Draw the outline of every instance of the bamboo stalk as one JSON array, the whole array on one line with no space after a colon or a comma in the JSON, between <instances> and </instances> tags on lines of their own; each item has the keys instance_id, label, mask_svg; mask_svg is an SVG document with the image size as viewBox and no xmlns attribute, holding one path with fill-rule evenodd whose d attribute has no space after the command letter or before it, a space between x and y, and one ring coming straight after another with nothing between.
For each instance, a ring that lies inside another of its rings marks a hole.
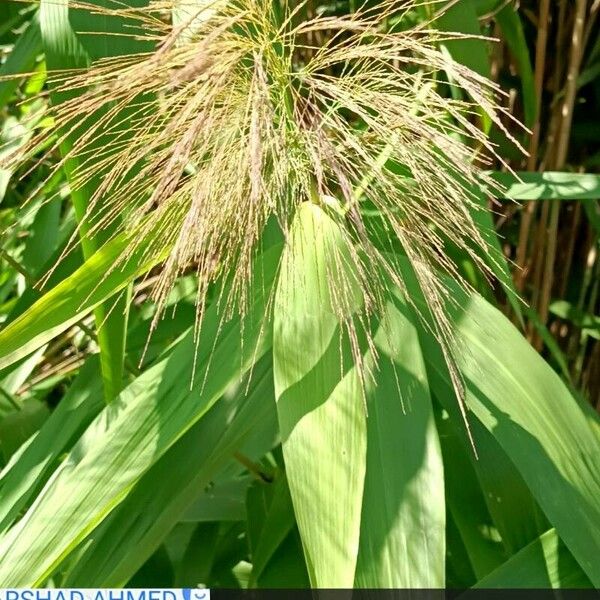
<instances>
[{"instance_id":1,"label":"bamboo stalk","mask_svg":"<svg viewBox=\"0 0 600 600\"><path fill-rule=\"evenodd\" d=\"M541 102L546 62L546 54L548 35L550 0L542 0L539 13L536 47L535 70L536 110L536 120L532 130L529 148L529 154L527 162L527 170L532 171L536 169L541 127ZM522 292L527 275L526 264L527 248L530 236L531 227L537 206L536 202L528 202L524 209L520 225L519 238L515 260L517 268L515 274L515 285L518 292Z\"/></svg>"},{"instance_id":2,"label":"bamboo stalk","mask_svg":"<svg viewBox=\"0 0 600 600\"><path fill-rule=\"evenodd\" d=\"M583 53L583 39L587 6L587 0L575 0L575 15L573 27L571 48L564 99L560 111L560 122L554 166L558 170L562 170L566 162L569 147L574 105L577 92L577 80L580 70ZM540 318L544 324L547 322L549 305L554 281L554 270L556 255L558 226L560 210L560 201L552 201L547 238L547 248L538 311Z\"/></svg>"}]
</instances>

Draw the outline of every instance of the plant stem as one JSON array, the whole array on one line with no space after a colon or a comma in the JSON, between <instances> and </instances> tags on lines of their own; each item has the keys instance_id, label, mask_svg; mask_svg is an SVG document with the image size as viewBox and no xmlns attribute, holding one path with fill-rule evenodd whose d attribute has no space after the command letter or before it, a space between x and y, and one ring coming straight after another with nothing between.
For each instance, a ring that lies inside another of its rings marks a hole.
<instances>
[{"instance_id":1,"label":"plant stem","mask_svg":"<svg viewBox=\"0 0 600 600\"><path fill-rule=\"evenodd\" d=\"M574 106L577 90L577 80L583 55L583 38L585 27L585 19L587 8L587 0L576 0L575 7L575 17L572 35L572 43L565 90L565 94L560 113L561 117L554 165L557 170L562 170L565 165L568 152ZM547 248L542 285L538 310L541 320L545 324L548 317L548 310L553 286L560 210L560 201L554 200L551 205L550 218L547 234ZM538 348L542 344L537 342Z\"/></svg>"}]
</instances>

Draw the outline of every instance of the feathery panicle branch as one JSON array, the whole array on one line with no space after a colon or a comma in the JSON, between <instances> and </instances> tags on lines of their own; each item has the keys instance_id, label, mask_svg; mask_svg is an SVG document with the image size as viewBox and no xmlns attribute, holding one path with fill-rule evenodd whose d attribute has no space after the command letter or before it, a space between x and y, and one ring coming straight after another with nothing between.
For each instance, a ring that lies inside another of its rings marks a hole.
<instances>
[{"instance_id":1,"label":"feathery panicle branch","mask_svg":"<svg viewBox=\"0 0 600 600\"><path fill-rule=\"evenodd\" d=\"M493 98L500 92L492 83L453 61L439 50L439 43L452 36L427 24L404 31L403 17L417 1L385 0L374 10L363 9L344 16L304 17L303 2L278 14L273 0L208 0L202 3L156 0L140 10L115 1L109 8L74 0L70 5L107 16L126 16L132 24L131 34L153 42L152 52L101 59L83 71L51 73L52 84L58 92L81 92L52 108L58 144L69 132L78 131L79 138L63 161L76 156L80 165L74 186L99 181L84 221L91 232L105 230L119 217L134 240L127 256L142 247L148 256L168 254L153 295L161 308L175 280L185 270L196 268L199 282L199 319L208 284L224 273L231 275L229 306L244 310L253 257L268 219L275 219L285 234L295 210L302 202L316 202L337 216L352 249L350 261L363 296L364 315L376 311L389 284L404 286L390 249L399 244L410 260L434 316L437 335L451 362L452 337L444 307L447 299L439 271L461 279L446 251L448 241L463 250L486 274L489 270L481 256L487 245L470 216L476 205L470 188L481 184L480 168L494 151L485 135L473 124L476 107L484 110L499 127L503 126ZM469 94L470 102L443 97L432 84L440 71ZM334 308L343 318L353 301L345 291L351 285L332 277ZM365 215L367 208L380 216L376 229ZM102 149L89 150L91 139L106 139ZM42 131L29 144L36 149L47 133ZM451 368L456 389L461 390L460 379ZM390 30L383 23L400 23ZM175 6L180 19L172 21Z\"/></svg>"}]
</instances>

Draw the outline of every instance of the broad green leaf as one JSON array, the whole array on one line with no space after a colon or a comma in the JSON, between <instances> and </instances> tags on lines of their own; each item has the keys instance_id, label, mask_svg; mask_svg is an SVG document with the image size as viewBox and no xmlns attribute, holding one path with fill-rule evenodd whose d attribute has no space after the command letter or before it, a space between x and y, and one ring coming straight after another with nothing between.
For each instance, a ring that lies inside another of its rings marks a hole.
<instances>
[{"instance_id":1,"label":"broad green leaf","mask_svg":"<svg viewBox=\"0 0 600 600\"><path fill-rule=\"evenodd\" d=\"M367 397L367 462L356 585L365 588L444 588L445 560L445 520L444 477L440 447L431 404L424 361L410 311L399 295L389 301L373 338L379 359L374 373L375 385Z\"/></svg>"},{"instance_id":2,"label":"broad green leaf","mask_svg":"<svg viewBox=\"0 0 600 600\"><path fill-rule=\"evenodd\" d=\"M137 276L145 272L155 264L157 260L147 261L142 259L143 251L138 252L116 269L112 268L128 245L128 237L122 234L107 244L90 258L76 271L43 296L28 309L0 332L0 369L5 367L28 355L70 327L100 304L124 288Z\"/></svg>"},{"instance_id":3,"label":"broad green leaf","mask_svg":"<svg viewBox=\"0 0 600 600\"><path fill-rule=\"evenodd\" d=\"M159 546L178 522L186 518L190 510L210 492L212 481L219 476L239 475L240 465L232 460L236 450L256 461L275 444L276 418L271 359L268 354L253 367L251 380L237 385L234 394L231 390L158 461L141 479L123 502L93 534L94 543L88 546L68 575L65 584L74 587L95 585L102 586L122 586ZM185 362L184 370L192 368L193 355L182 356L180 351L179 360ZM188 391L188 403L197 403L196 394Z\"/></svg>"},{"instance_id":4,"label":"broad green leaf","mask_svg":"<svg viewBox=\"0 0 600 600\"><path fill-rule=\"evenodd\" d=\"M454 299L450 311L455 329L458 365L466 384L466 401L473 418L477 418L493 436L518 470L548 519L591 580L597 585L600 580L600 568L593 558L600 548L600 473L598 469L600 453L600 438L562 381L500 312L475 294L468 295L451 282L447 282ZM423 334L422 344L430 375L430 383L440 401L452 402L452 390L441 352L430 335Z\"/></svg>"},{"instance_id":5,"label":"broad green leaf","mask_svg":"<svg viewBox=\"0 0 600 600\"><path fill-rule=\"evenodd\" d=\"M517 172L515 175L501 172L492 172L493 177L506 190L504 194L506 198L517 200L589 200L600 199L600 175L548 171L543 173L533 172Z\"/></svg>"},{"instance_id":6,"label":"broad green leaf","mask_svg":"<svg viewBox=\"0 0 600 600\"><path fill-rule=\"evenodd\" d=\"M555 530L551 529L513 556L500 567L478 582L474 587L487 589L498 588L511 588L556 589L560 588L571 589L592 587L590 581L557 534Z\"/></svg>"},{"instance_id":7,"label":"broad green leaf","mask_svg":"<svg viewBox=\"0 0 600 600\"><path fill-rule=\"evenodd\" d=\"M88 61L94 62L109 57L115 57L151 51L154 46L154 42L143 36L147 33L141 28L138 19L127 18L123 13L123 8L141 9L148 6L150 0L96 0L88 4L66 0L72 2L69 11L69 21L70 31L66 31L63 24L59 25L61 34L68 39L73 35L77 38L81 50L69 48L60 49L53 43L52 49L55 54L55 61L64 63L79 60L79 52L84 51ZM104 13L95 12L92 6L108 9ZM60 9L57 13L57 18L61 18Z\"/></svg>"},{"instance_id":8,"label":"broad green leaf","mask_svg":"<svg viewBox=\"0 0 600 600\"><path fill-rule=\"evenodd\" d=\"M492 14L504 4L504 0L475 0L476 4L476 8L478 17L481 17L487 15Z\"/></svg>"},{"instance_id":9,"label":"broad green leaf","mask_svg":"<svg viewBox=\"0 0 600 600\"><path fill-rule=\"evenodd\" d=\"M275 551L270 560L264 568L258 581L258 587L266 589L281 589L285 588L302 589L309 588L310 584L302 549L302 543L297 528L294 527L284 540Z\"/></svg>"},{"instance_id":10,"label":"broad green leaf","mask_svg":"<svg viewBox=\"0 0 600 600\"><path fill-rule=\"evenodd\" d=\"M229 589L238 588L246 589L252 565L246 561L248 554L247 541L245 537L245 530L242 524L222 524L211 571L211 586L215 588L225 588Z\"/></svg>"},{"instance_id":11,"label":"broad green leaf","mask_svg":"<svg viewBox=\"0 0 600 600\"><path fill-rule=\"evenodd\" d=\"M448 55L453 61L470 69L486 78L490 78L491 74L490 60L487 42L481 36L481 28L476 10L477 0L463 0L459 3L449 0L440 10L440 15L434 22L434 26L451 34L463 34L463 36L456 36L452 39L445 40L440 43L442 52ZM452 70L446 69L451 96L458 101L463 100L464 92L456 83ZM484 131L489 132L492 125L492 121L488 113L480 108L479 112Z\"/></svg>"},{"instance_id":12,"label":"broad green leaf","mask_svg":"<svg viewBox=\"0 0 600 600\"><path fill-rule=\"evenodd\" d=\"M466 549L461 535L452 517L452 513L449 510L447 514L446 539L447 550L446 557L446 587L450 589L466 589L475 584L476 578L471 565L471 559Z\"/></svg>"},{"instance_id":13,"label":"broad green leaf","mask_svg":"<svg viewBox=\"0 0 600 600\"><path fill-rule=\"evenodd\" d=\"M157 550L142 566L134 576L127 583L127 588L138 588L146 586L152 588L166 588L173 587L174 571L168 552L164 546L160 546Z\"/></svg>"},{"instance_id":14,"label":"broad green leaf","mask_svg":"<svg viewBox=\"0 0 600 600\"><path fill-rule=\"evenodd\" d=\"M549 526L544 515L523 478L494 436L477 420L470 425L477 442L477 456L473 455L473 450L467 437L462 434L461 439L476 472L494 527L500 535L502 545L507 556L519 550L546 530ZM451 394L446 396L445 403L454 426L460 436L463 425L462 416L449 405L456 401ZM498 539L492 530L482 532L493 542Z\"/></svg>"},{"instance_id":15,"label":"broad green leaf","mask_svg":"<svg viewBox=\"0 0 600 600\"><path fill-rule=\"evenodd\" d=\"M275 247L254 264L253 296L242 323L237 317L225 322L216 305L209 307L204 318L200 343L197 347L192 333L180 343L170 357L146 371L122 392L117 399L103 410L59 467L39 495L35 504L16 525L0 539L0 554L12 558L0 564L0 587L40 586L55 569L125 498L139 480L211 407L269 348L269 332L265 325L265 315L268 298L279 260L279 250ZM196 367L194 384L191 390L190 355Z\"/></svg>"},{"instance_id":16,"label":"broad green leaf","mask_svg":"<svg viewBox=\"0 0 600 600\"><path fill-rule=\"evenodd\" d=\"M243 521L245 517L245 499L246 491L252 480L248 476L235 476L214 482L194 503L185 513L181 521L186 522L236 521Z\"/></svg>"},{"instance_id":17,"label":"broad green leaf","mask_svg":"<svg viewBox=\"0 0 600 600\"><path fill-rule=\"evenodd\" d=\"M40 27L44 51L46 56L47 65L50 70L59 70L63 68L82 68L89 65L89 57L72 28L69 19L69 0L42 0L40 4Z\"/></svg>"},{"instance_id":18,"label":"broad green leaf","mask_svg":"<svg viewBox=\"0 0 600 600\"><path fill-rule=\"evenodd\" d=\"M316 587L349 588L353 586L359 542L361 509L366 462L366 414L360 376L354 364L348 334L342 331L335 313L331 287L344 295L349 313L358 303L348 241L344 239L339 226L316 205L305 203L298 208L283 257L275 301L273 354L276 397L286 470L299 529L302 538L311 584Z\"/></svg>"},{"instance_id":19,"label":"broad green leaf","mask_svg":"<svg viewBox=\"0 0 600 600\"><path fill-rule=\"evenodd\" d=\"M436 351L433 347L427 350L428 373L432 388L444 407L448 420L438 420L439 431L445 434L445 463L449 471L460 469L464 474L453 477L451 472L446 473L448 505L463 536L467 551L472 557L472 563L476 574L480 577L487 573L495 562L518 551L548 529L549 525L523 478L499 443L480 421L472 419L469 425L476 442L477 456L473 450L472 443L465 429L463 417L459 409L446 367L444 357L437 348L436 360L432 358ZM438 373L431 368L432 364L440 365L446 375L441 388ZM483 499L487 507L477 507L478 489L483 495ZM477 481L469 482L469 472L474 471ZM496 542L502 540L501 548Z\"/></svg>"}]
</instances>

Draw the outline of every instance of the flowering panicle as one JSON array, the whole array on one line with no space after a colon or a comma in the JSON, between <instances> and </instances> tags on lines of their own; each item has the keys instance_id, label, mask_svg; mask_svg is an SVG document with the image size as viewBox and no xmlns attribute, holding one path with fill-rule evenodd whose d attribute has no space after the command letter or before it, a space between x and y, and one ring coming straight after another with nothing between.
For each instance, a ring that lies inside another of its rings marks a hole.
<instances>
[{"instance_id":1,"label":"flowering panicle","mask_svg":"<svg viewBox=\"0 0 600 600\"><path fill-rule=\"evenodd\" d=\"M70 5L129 22L131 34L151 47L134 55L114 56L94 61L88 69L50 74L53 91L65 99L52 108L58 147L71 140L61 159L77 165L71 179L72 188L94 185L83 222L91 235L104 231L130 231L133 241L127 255L141 248L149 256L165 256L153 296L161 307L177 276L192 268L198 273L200 308L209 282L227 272L232 279L230 303L243 311L252 260L267 222L274 219L285 234L296 209L303 202L317 202L338 217L353 248L351 267L361 287L366 314L380 306L387 285L404 286L390 249L399 246L410 261L436 320L436 333L447 349L452 336L444 313L445 289L440 271L462 280L447 252L448 242L465 252L485 273L490 269L482 257L487 245L471 216L478 207L472 189L482 183L481 165L495 150L476 123L481 110L503 127L494 97L500 92L493 83L453 61L440 48L443 42L460 36L439 31L429 23L406 29L405 17L417 1L385 0L371 10L366 8L341 16L311 15L302 1L291 8L272 0L152 0L148 6L135 9L114 1L112 9L78 1ZM438 91L439 74L466 93L464 101ZM343 288L332 295L345 313ZM29 145L35 149L46 132L41 132Z\"/></svg>"}]
</instances>

